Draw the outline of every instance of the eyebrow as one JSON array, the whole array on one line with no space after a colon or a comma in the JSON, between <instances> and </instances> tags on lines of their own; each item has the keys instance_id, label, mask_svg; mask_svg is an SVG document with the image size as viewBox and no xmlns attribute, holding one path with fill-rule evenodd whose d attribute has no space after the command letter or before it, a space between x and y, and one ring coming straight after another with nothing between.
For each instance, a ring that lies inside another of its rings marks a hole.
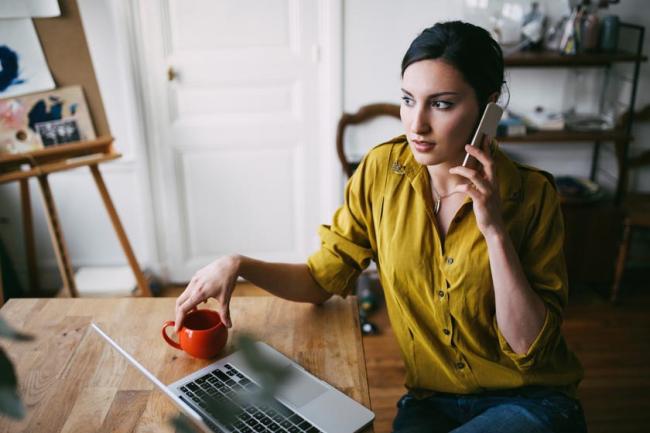
<instances>
[{"instance_id":1,"label":"eyebrow","mask_svg":"<svg viewBox=\"0 0 650 433\"><path fill-rule=\"evenodd\" d=\"M433 98L446 95L456 95L460 94L457 92L447 91L443 91L445 92L440 92L432 94L427 96L427 98ZM409 96L413 97L413 94L403 88L401 88L402 91Z\"/></svg>"}]
</instances>

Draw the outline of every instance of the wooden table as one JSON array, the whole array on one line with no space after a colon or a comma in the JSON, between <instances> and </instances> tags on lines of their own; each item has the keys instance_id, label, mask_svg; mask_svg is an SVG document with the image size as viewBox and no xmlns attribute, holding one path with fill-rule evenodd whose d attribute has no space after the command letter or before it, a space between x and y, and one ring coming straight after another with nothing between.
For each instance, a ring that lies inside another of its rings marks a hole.
<instances>
[{"instance_id":1,"label":"wooden table","mask_svg":"<svg viewBox=\"0 0 650 433\"><path fill-rule=\"evenodd\" d=\"M175 406L145 378L88 326L94 320L123 347L165 383L169 384L191 372L208 365L210 361L194 359L166 344L159 333L164 320L173 319L175 298L70 299L11 299L0 310L3 317L14 327L35 336L35 341L19 343L2 340L2 344L16 367L22 397L27 409L27 417L19 422L0 417L0 432L173 432L169 419L179 413ZM359 326L356 298L333 298L321 306L293 303L273 297L236 297L232 299L231 314L233 324L223 356L235 350L231 342L237 334L246 333L269 344L301 364L308 370L364 405L370 407L365 361ZM214 308L214 301L210 300L203 308Z\"/></svg>"}]
</instances>

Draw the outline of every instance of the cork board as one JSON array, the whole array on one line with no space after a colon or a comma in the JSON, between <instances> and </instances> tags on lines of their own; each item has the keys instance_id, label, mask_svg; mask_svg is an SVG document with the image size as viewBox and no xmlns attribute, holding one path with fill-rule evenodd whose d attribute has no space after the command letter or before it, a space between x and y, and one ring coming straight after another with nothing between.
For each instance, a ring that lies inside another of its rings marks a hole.
<instances>
[{"instance_id":1,"label":"cork board","mask_svg":"<svg viewBox=\"0 0 650 433\"><path fill-rule=\"evenodd\" d=\"M82 86L97 136L111 136L110 131L85 36L78 7L76 0L58 0L62 14L58 17L46 18L34 18L33 21L47 62L57 87L72 85L78 85Z\"/></svg>"}]
</instances>

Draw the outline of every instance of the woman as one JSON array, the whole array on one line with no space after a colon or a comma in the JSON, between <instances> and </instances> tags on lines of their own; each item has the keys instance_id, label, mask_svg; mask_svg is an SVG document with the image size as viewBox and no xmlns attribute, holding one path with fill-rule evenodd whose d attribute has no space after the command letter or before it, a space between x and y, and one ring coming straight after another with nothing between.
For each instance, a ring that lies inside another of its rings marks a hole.
<instances>
[{"instance_id":1,"label":"woman","mask_svg":"<svg viewBox=\"0 0 650 433\"><path fill-rule=\"evenodd\" d=\"M334 215L332 226L320 226L321 248L303 264L266 263L242 256L224 257L198 271L177 302L177 325L192 307L212 296L219 300L223 320L230 326L228 303L238 275L278 296L294 301L322 303L334 294L345 296L353 290L357 277L372 259L377 263L391 322L406 363L408 393L400 399L393 427L396 432L586 432L583 412L574 394L583 372L561 335L560 326L568 292L563 248L563 228L559 200L550 174L516 164L499 151L495 142L486 140L479 149L467 145L487 103L499 99L504 71L502 50L485 30L467 23L447 21L428 28L413 41L402 62L402 96L401 117L406 134L374 148L366 156L346 186L345 203ZM467 152L473 157L467 167L460 166Z\"/></svg>"}]
</instances>

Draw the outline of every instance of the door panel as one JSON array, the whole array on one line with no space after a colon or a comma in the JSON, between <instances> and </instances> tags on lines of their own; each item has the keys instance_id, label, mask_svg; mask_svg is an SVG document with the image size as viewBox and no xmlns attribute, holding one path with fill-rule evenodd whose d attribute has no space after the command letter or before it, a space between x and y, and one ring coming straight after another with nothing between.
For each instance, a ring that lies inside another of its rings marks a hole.
<instances>
[{"instance_id":1,"label":"door panel","mask_svg":"<svg viewBox=\"0 0 650 433\"><path fill-rule=\"evenodd\" d=\"M298 221L294 184L296 183L296 156L292 149L280 148L259 150L243 150L184 152L182 174L186 182L183 194L186 201L180 205L185 210L186 230L189 235L187 248L190 257L207 260L225 251L244 250L256 255L267 253L286 258L297 248L294 230ZM215 187L220 185L219 194L215 195Z\"/></svg>"},{"instance_id":2,"label":"door panel","mask_svg":"<svg viewBox=\"0 0 650 433\"><path fill-rule=\"evenodd\" d=\"M198 268L220 255L237 252L269 260L303 261L313 249L319 209L319 140L314 131L322 130L319 120L318 27L319 2L301 2L297 0L216 0L192 1L168 0L153 6L141 6L140 16L146 33L144 44L152 70L150 108L154 118L152 135L156 143L154 162L159 183L159 207L164 227L165 258L171 280L188 280Z\"/></svg>"},{"instance_id":3,"label":"door panel","mask_svg":"<svg viewBox=\"0 0 650 433\"><path fill-rule=\"evenodd\" d=\"M174 47L182 50L215 49L219 48L273 46L288 44L291 29L290 14L296 7L287 0L238 0L234 1L192 0L191 4L185 0L170 1L170 18Z\"/></svg>"}]
</instances>

